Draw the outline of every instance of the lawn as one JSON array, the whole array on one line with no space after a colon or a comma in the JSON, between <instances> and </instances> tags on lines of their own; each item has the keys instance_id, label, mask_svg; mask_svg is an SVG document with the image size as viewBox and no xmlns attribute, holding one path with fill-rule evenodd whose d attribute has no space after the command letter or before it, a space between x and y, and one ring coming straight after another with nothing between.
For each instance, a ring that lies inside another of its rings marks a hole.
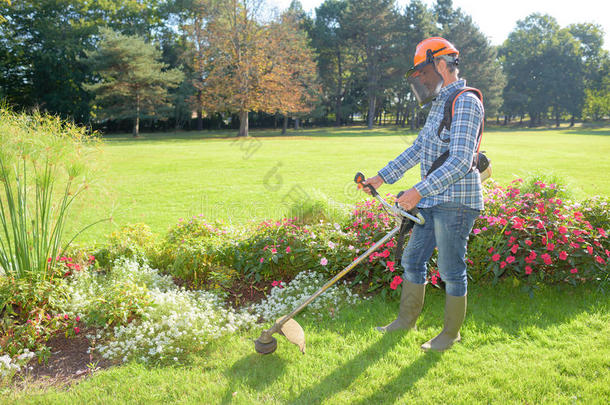
<instances>
[{"instance_id":1,"label":"lawn","mask_svg":"<svg viewBox=\"0 0 610 405\"><path fill-rule=\"evenodd\" d=\"M284 404L324 404L452 403L459 404L494 403L605 404L610 396L610 303L607 295L589 287L546 287L532 297L513 286L504 284L499 287L471 286L469 296L469 312L462 330L463 342L444 354L422 352L418 346L441 330L444 298L441 291L429 287L425 307L418 323L419 331L381 335L373 327L392 320L398 303L375 298L338 313L334 318L326 317L320 320L297 317L305 330L308 346L305 355L279 335L278 348L274 354L262 356L254 352L253 340L260 334L260 328L221 339L208 347L203 355L193 356L190 364L170 367L147 367L133 363L99 372L68 390L30 386L23 392L9 392L9 403L56 404L76 403L99 404L127 403Z\"/></svg>"},{"instance_id":2,"label":"lawn","mask_svg":"<svg viewBox=\"0 0 610 405\"><path fill-rule=\"evenodd\" d=\"M396 314L398 303L378 296L321 319L296 317L306 331L308 346L305 356L280 336L276 353L264 357L254 352L253 341L266 325L219 339L181 365L153 367L130 363L100 371L66 389L40 381L2 389L3 400L12 403L94 403L197 403L224 404L292 403L296 404L475 403L606 403L610 397L610 298L596 285L543 287L529 295L519 286L507 280L498 286L470 285L468 315L462 330L463 342L444 354L422 352L418 346L441 331L445 293L430 286L416 332L381 335L373 327L390 322ZM220 218L239 226L250 220L283 217L292 201L312 195L316 189L339 202L352 203L363 198L352 183L356 170L372 175L413 141L415 134L389 128L366 131L358 128L303 130L283 138L272 131L254 131L251 139L231 138L227 132L207 133L147 134L135 140L127 136L107 137L97 152L98 171L86 200L75 207L80 225L111 215L114 222L97 226L80 237L82 243L104 242L107 234L122 224L144 222L160 235L180 218L201 214L211 220ZM483 147L492 159L495 179L504 184L534 171L553 173L566 181L575 198L610 194L610 129L563 129L557 130L491 130L486 133ZM417 182L418 170L411 171L399 183L382 189L394 193Z\"/></svg>"},{"instance_id":3,"label":"lawn","mask_svg":"<svg viewBox=\"0 0 610 405\"><path fill-rule=\"evenodd\" d=\"M289 131L289 136L279 136L279 131L252 131L252 139L236 139L233 132L203 132L147 134L136 140L128 136L108 136L95 154L99 166L86 199L75 207L79 222L71 227L71 231L102 218L112 218L112 222L99 224L82 234L79 240L85 243L102 242L110 232L127 223L144 222L160 235L181 218L202 214L210 220L220 219L239 225L248 221L282 217L293 200L306 198L318 191L339 202L352 203L364 197L353 186L353 176L358 170L370 176L405 149L415 138L415 133L393 128L381 128L370 131L356 127L352 128ZM554 173L565 181L576 198L610 194L610 129L562 129L556 130L511 130L491 129L485 133L482 149L487 151L494 169L493 178L503 184L532 172ZM418 182L419 170L415 168L396 184L382 187L382 191L395 193Z\"/></svg>"}]
</instances>

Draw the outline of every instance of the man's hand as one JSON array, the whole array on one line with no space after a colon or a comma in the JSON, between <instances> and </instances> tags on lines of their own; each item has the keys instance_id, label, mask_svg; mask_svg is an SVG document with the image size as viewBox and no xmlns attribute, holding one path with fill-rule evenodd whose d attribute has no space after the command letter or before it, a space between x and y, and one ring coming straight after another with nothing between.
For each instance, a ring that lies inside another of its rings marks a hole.
<instances>
[{"instance_id":1,"label":"man's hand","mask_svg":"<svg viewBox=\"0 0 610 405\"><path fill-rule=\"evenodd\" d=\"M407 190L396 200L399 205L404 209L408 211L415 207L422 197L416 189L412 188Z\"/></svg>"},{"instance_id":2,"label":"man's hand","mask_svg":"<svg viewBox=\"0 0 610 405\"><path fill-rule=\"evenodd\" d=\"M370 185L377 189L384 183L384 180L378 175L371 178L366 179L362 184L366 186L366 185ZM371 190L367 187L363 187L363 191L368 194L371 195Z\"/></svg>"}]
</instances>

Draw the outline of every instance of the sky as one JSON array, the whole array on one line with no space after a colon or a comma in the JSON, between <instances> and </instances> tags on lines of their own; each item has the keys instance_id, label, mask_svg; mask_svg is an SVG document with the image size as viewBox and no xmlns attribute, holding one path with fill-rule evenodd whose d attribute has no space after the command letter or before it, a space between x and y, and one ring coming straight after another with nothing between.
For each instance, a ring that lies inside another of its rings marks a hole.
<instances>
[{"instance_id":1,"label":"sky","mask_svg":"<svg viewBox=\"0 0 610 405\"><path fill-rule=\"evenodd\" d=\"M606 0L580 0L574 1L548 0L453 0L453 7L462 9L465 14L472 16L473 20L490 40L493 45L501 45L515 27L516 22L535 12L551 15L556 18L561 27L574 23L593 23L601 25L605 33L604 42L604 48L610 51L610 3ZM300 0L304 9L313 15L315 8L321 4L324 0ZM268 4L281 10L288 7L292 0L267 0ZM404 7L411 0L396 0L399 6ZM422 0L429 6L434 4L435 0Z\"/></svg>"}]
</instances>

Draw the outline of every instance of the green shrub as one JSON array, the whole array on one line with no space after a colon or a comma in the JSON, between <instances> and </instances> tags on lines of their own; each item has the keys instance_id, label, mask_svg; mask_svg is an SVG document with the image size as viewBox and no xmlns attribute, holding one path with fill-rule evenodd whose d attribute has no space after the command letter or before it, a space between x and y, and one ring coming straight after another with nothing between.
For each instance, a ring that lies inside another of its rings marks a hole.
<instances>
[{"instance_id":1,"label":"green shrub","mask_svg":"<svg viewBox=\"0 0 610 405\"><path fill-rule=\"evenodd\" d=\"M95 252L94 256L102 267L111 267L112 263L119 258L133 258L137 260L141 263L148 261L156 257L157 243L156 238L147 224L129 224L112 233L109 237L108 243L103 247Z\"/></svg>"},{"instance_id":2,"label":"green shrub","mask_svg":"<svg viewBox=\"0 0 610 405\"><path fill-rule=\"evenodd\" d=\"M208 284L211 271L218 272L219 265L231 264L232 258L226 256L230 253L229 245L234 244L234 235L229 233L221 224L210 224L200 216L196 216L187 221L181 219L177 225L171 228L162 243L156 256L150 264L160 269L187 282L192 286L197 287Z\"/></svg>"}]
</instances>

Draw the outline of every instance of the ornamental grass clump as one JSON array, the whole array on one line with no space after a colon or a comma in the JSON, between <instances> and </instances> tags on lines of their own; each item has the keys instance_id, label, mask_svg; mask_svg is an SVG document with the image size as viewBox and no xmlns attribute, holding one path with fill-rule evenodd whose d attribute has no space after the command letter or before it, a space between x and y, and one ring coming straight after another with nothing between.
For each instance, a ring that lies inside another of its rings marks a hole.
<instances>
[{"instance_id":1,"label":"ornamental grass clump","mask_svg":"<svg viewBox=\"0 0 610 405\"><path fill-rule=\"evenodd\" d=\"M89 154L94 137L87 134L85 129L55 117L36 113L31 114L17 113L0 106L0 267L7 276L37 280L49 279L55 258L61 255L72 240L62 246L65 226L70 216L69 206L86 190L89 172Z\"/></svg>"},{"instance_id":2,"label":"ornamental grass clump","mask_svg":"<svg viewBox=\"0 0 610 405\"><path fill-rule=\"evenodd\" d=\"M596 227L592 225L583 212L580 204L563 202L553 191L560 186L539 181L535 182L537 189L532 192L523 193L519 187L523 180L517 179L505 188L492 183L487 193L485 214L478 219L474 227L468 254L472 263L470 273L475 279L490 278L495 282L502 277L512 276L518 279L524 279L531 284L542 282L548 283L567 282L574 284L578 282L606 280L608 276L608 262L610 255L608 237L610 225L610 211L598 207Z\"/></svg>"}]
</instances>

